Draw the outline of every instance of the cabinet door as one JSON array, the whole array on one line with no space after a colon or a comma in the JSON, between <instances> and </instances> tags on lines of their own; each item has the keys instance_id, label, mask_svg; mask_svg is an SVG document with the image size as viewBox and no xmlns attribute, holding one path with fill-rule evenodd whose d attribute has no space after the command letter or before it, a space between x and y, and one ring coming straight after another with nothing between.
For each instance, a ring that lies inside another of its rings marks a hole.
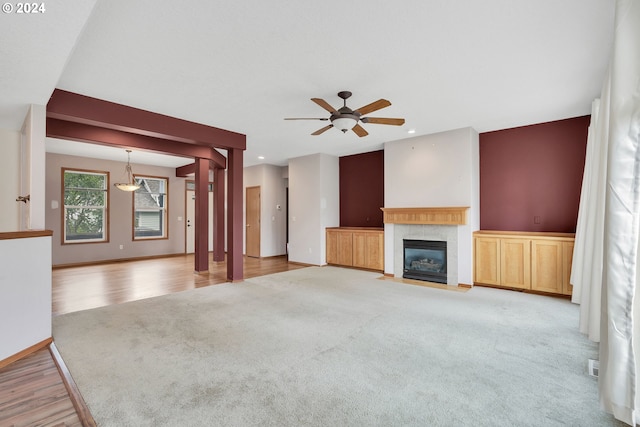
<instances>
[{"instance_id":1,"label":"cabinet door","mask_svg":"<svg viewBox=\"0 0 640 427\"><path fill-rule=\"evenodd\" d=\"M366 242L366 268L383 271L384 269L384 232L376 232L374 233L367 233Z\"/></svg>"},{"instance_id":2,"label":"cabinet door","mask_svg":"<svg viewBox=\"0 0 640 427\"><path fill-rule=\"evenodd\" d=\"M353 266L353 232L342 232L338 232L337 237L337 264L348 266Z\"/></svg>"},{"instance_id":3,"label":"cabinet door","mask_svg":"<svg viewBox=\"0 0 640 427\"><path fill-rule=\"evenodd\" d=\"M531 289L531 262L530 264L531 243L531 239L514 239L509 238L505 239L500 239L500 284L504 286L523 289Z\"/></svg>"},{"instance_id":4,"label":"cabinet door","mask_svg":"<svg viewBox=\"0 0 640 427\"><path fill-rule=\"evenodd\" d=\"M337 240L338 232L334 230L326 230L326 262L329 264L338 264L338 242Z\"/></svg>"},{"instance_id":5,"label":"cabinet door","mask_svg":"<svg viewBox=\"0 0 640 427\"><path fill-rule=\"evenodd\" d=\"M570 283L571 270L574 246L574 241L566 241L562 243L563 253L563 274L562 293L566 295L572 295L573 286Z\"/></svg>"},{"instance_id":6,"label":"cabinet door","mask_svg":"<svg viewBox=\"0 0 640 427\"><path fill-rule=\"evenodd\" d=\"M361 232L353 232L353 266L363 268L367 268L367 261L366 257L367 253L367 233Z\"/></svg>"},{"instance_id":7,"label":"cabinet door","mask_svg":"<svg viewBox=\"0 0 640 427\"><path fill-rule=\"evenodd\" d=\"M544 292L559 293L563 293L563 242L550 240L532 240L532 256L531 260L532 268L532 280L531 289Z\"/></svg>"},{"instance_id":8,"label":"cabinet door","mask_svg":"<svg viewBox=\"0 0 640 427\"><path fill-rule=\"evenodd\" d=\"M384 247L383 232L353 232L353 266L363 268L375 270L384 270Z\"/></svg>"},{"instance_id":9,"label":"cabinet door","mask_svg":"<svg viewBox=\"0 0 640 427\"><path fill-rule=\"evenodd\" d=\"M475 255L474 278L474 282L486 284L500 285L500 270L499 266L500 256L500 247L498 238L488 237L476 237L474 240Z\"/></svg>"}]
</instances>

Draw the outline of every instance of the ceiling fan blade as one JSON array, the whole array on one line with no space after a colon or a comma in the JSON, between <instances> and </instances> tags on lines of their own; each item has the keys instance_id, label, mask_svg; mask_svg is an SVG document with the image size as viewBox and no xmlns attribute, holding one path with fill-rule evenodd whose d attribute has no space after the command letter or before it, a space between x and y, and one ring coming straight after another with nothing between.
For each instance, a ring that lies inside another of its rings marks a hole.
<instances>
[{"instance_id":1,"label":"ceiling fan blade","mask_svg":"<svg viewBox=\"0 0 640 427\"><path fill-rule=\"evenodd\" d=\"M405 119L401 118L383 118L371 117L367 117L365 118L361 118L361 121L365 123L379 124L390 125L400 126L404 124L405 123Z\"/></svg>"},{"instance_id":2,"label":"ceiling fan blade","mask_svg":"<svg viewBox=\"0 0 640 427\"><path fill-rule=\"evenodd\" d=\"M326 118L284 118L284 120L317 120L326 121L330 119Z\"/></svg>"},{"instance_id":3,"label":"ceiling fan blade","mask_svg":"<svg viewBox=\"0 0 640 427\"><path fill-rule=\"evenodd\" d=\"M352 129L354 133L356 133L359 137L363 137L368 135L368 132L362 127L358 124L356 124Z\"/></svg>"},{"instance_id":4,"label":"ceiling fan blade","mask_svg":"<svg viewBox=\"0 0 640 427\"><path fill-rule=\"evenodd\" d=\"M389 101L385 99L380 99L358 109L354 111L358 111L361 115L365 115L374 111L387 107L391 105L390 101Z\"/></svg>"},{"instance_id":5,"label":"ceiling fan blade","mask_svg":"<svg viewBox=\"0 0 640 427\"><path fill-rule=\"evenodd\" d=\"M332 123L316 131L311 134L312 135L316 136L321 134L328 130L329 129L333 127Z\"/></svg>"},{"instance_id":6,"label":"ceiling fan blade","mask_svg":"<svg viewBox=\"0 0 640 427\"><path fill-rule=\"evenodd\" d=\"M319 98L311 98L311 100L324 109L331 113L335 113L337 110L334 108L324 100Z\"/></svg>"}]
</instances>

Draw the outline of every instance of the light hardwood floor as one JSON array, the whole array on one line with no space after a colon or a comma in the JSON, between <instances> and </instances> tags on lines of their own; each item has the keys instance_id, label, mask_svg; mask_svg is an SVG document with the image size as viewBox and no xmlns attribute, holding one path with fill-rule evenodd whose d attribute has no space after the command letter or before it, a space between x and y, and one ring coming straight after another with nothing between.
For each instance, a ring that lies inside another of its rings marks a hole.
<instances>
[{"instance_id":1,"label":"light hardwood floor","mask_svg":"<svg viewBox=\"0 0 640 427\"><path fill-rule=\"evenodd\" d=\"M52 307L54 316L71 312L137 300L226 282L226 262L217 263L210 259L209 272L203 273L194 273L194 255L181 255L171 257L64 268L54 268L52 275ZM285 256L265 258L244 257L244 278L250 278L305 267L297 264L288 263Z\"/></svg>"},{"instance_id":2,"label":"light hardwood floor","mask_svg":"<svg viewBox=\"0 0 640 427\"><path fill-rule=\"evenodd\" d=\"M82 425L49 350L45 348L34 353L0 370L0 426L78 426Z\"/></svg>"},{"instance_id":3,"label":"light hardwood floor","mask_svg":"<svg viewBox=\"0 0 640 427\"><path fill-rule=\"evenodd\" d=\"M226 263L210 263L210 272L195 274L193 254L172 257L54 269L52 273L52 305L54 316L66 313L147 298L226 282ZM79 418L48 348L44 349L0 369L0 426L68 426L93 425L90 415ZM306 266L290 263L285 256L261 259L244 257L244 277L247 278L302 268Z\"/></svg>"}]
</instances>

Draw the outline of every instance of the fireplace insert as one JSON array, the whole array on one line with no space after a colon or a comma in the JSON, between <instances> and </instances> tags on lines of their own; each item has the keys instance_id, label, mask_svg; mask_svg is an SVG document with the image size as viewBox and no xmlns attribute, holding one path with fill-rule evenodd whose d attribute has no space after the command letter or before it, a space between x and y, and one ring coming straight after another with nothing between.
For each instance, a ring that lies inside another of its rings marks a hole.
<instances>
[{"instance_id":1,"label":"fireplace insert","mask_svg":"<svg viewBox=\"0 0 640 427\"><path fill-rule=\"evenodd\" d=\"M403 271L403 278L414 279L439 283L447 284L447 241L438 241L416 240L403 239L404 266Z\"/></svg>"}]
</instances>

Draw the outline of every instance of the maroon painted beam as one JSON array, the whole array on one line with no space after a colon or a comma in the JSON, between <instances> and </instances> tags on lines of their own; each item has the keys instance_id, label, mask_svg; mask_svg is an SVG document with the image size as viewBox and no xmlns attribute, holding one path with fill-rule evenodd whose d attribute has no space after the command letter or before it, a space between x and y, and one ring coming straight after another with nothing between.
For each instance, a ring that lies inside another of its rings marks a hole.
<instances>
[{"instance_id":1,"label":"maroon painted beam","mask_svg":"<svg viewBox=\"0 0 640 427\"><path fill-rule=\"evenodd\" d=\"M246 149L246 135L226 130L131 107L58 89L55 89L47 105L47 117L137 134L191 144L208 145L214 147L228 149Z\"/></svg>"},{"instance_id":2,"label":"maroon painted beam","mask_svg":"<svg viewBox=\"0 0 640 427\"><path fill-rule=\"evenodd\" d=\"M228 239L227 243L228 247L227 254L227 279L232 282L243 281L243 238L244 234L243 225L243 150L230 150L228 153L228 187L227 202L228 224L227 235Z\"/></svg>"},{"instance_id":3,"label":"maroon painted beam","mask_svg":"<svg viewBox=\"0 0 640 427\"><path fill-rule=\"evenodd\" d=\"M225 223L224 219L225 209L225 170L220 168L214 168L214 175L213 198L214 213L213 214L213 240L214 244L213 255L213 260L217 262L221 262L225 260L225 234L224 229Z\"/></svg>"},{"instance_id":4,"label":"maroon painted beam","mask_svg":"<svg viewBox=\"0 0 640 427\"><path fill-rule=\"evenodd\" d=\"M56 138L128 148L134 148L171 154L183 157L202 158L212 161L219 167L226 167L226 158L213 148L202 145L188 144L147 136L140 135L83 124L47 118L46 131L46 136Z\"/></svg>"},{"instance_id":5,"label":"maroon painted beam","mask_svg":"<svg viewBox=\"0 0 640 427\"><path fill-rule=\"evenodd\" d=\"M196 163L186 165L176 168L176 177L187 177L191 174L195 174ZM210 165L210 170L214 170L220 167L219 165L212 161L211 160ZM226 166L222 168L224 169ZM225 160L226 162L226 157Z\"/></svg>"},{"instance_id":6,"label":"maroon painted beam","mask_svg":"<svg viewBox=\"0 0 640 427\"><path fill-rule=\"evenodd\" d=\"M175 173L177 178L178 177L186 177L191 174L194 174L196 169L196 163L193 163L179 167L177 167Z\"/></svg>"},{"instance_id":7,"label":"maroon painted beam","mask_svg":"<svg viewBox=\"0 0 640 427\"><path fill-rule=\"evenodd\" d=\"M209 232L208 227L208 204L209 162L207 159L196 159L195 182L195 272L202 272L208 271L208 236Z\"/></svg>"}]
</instances>

